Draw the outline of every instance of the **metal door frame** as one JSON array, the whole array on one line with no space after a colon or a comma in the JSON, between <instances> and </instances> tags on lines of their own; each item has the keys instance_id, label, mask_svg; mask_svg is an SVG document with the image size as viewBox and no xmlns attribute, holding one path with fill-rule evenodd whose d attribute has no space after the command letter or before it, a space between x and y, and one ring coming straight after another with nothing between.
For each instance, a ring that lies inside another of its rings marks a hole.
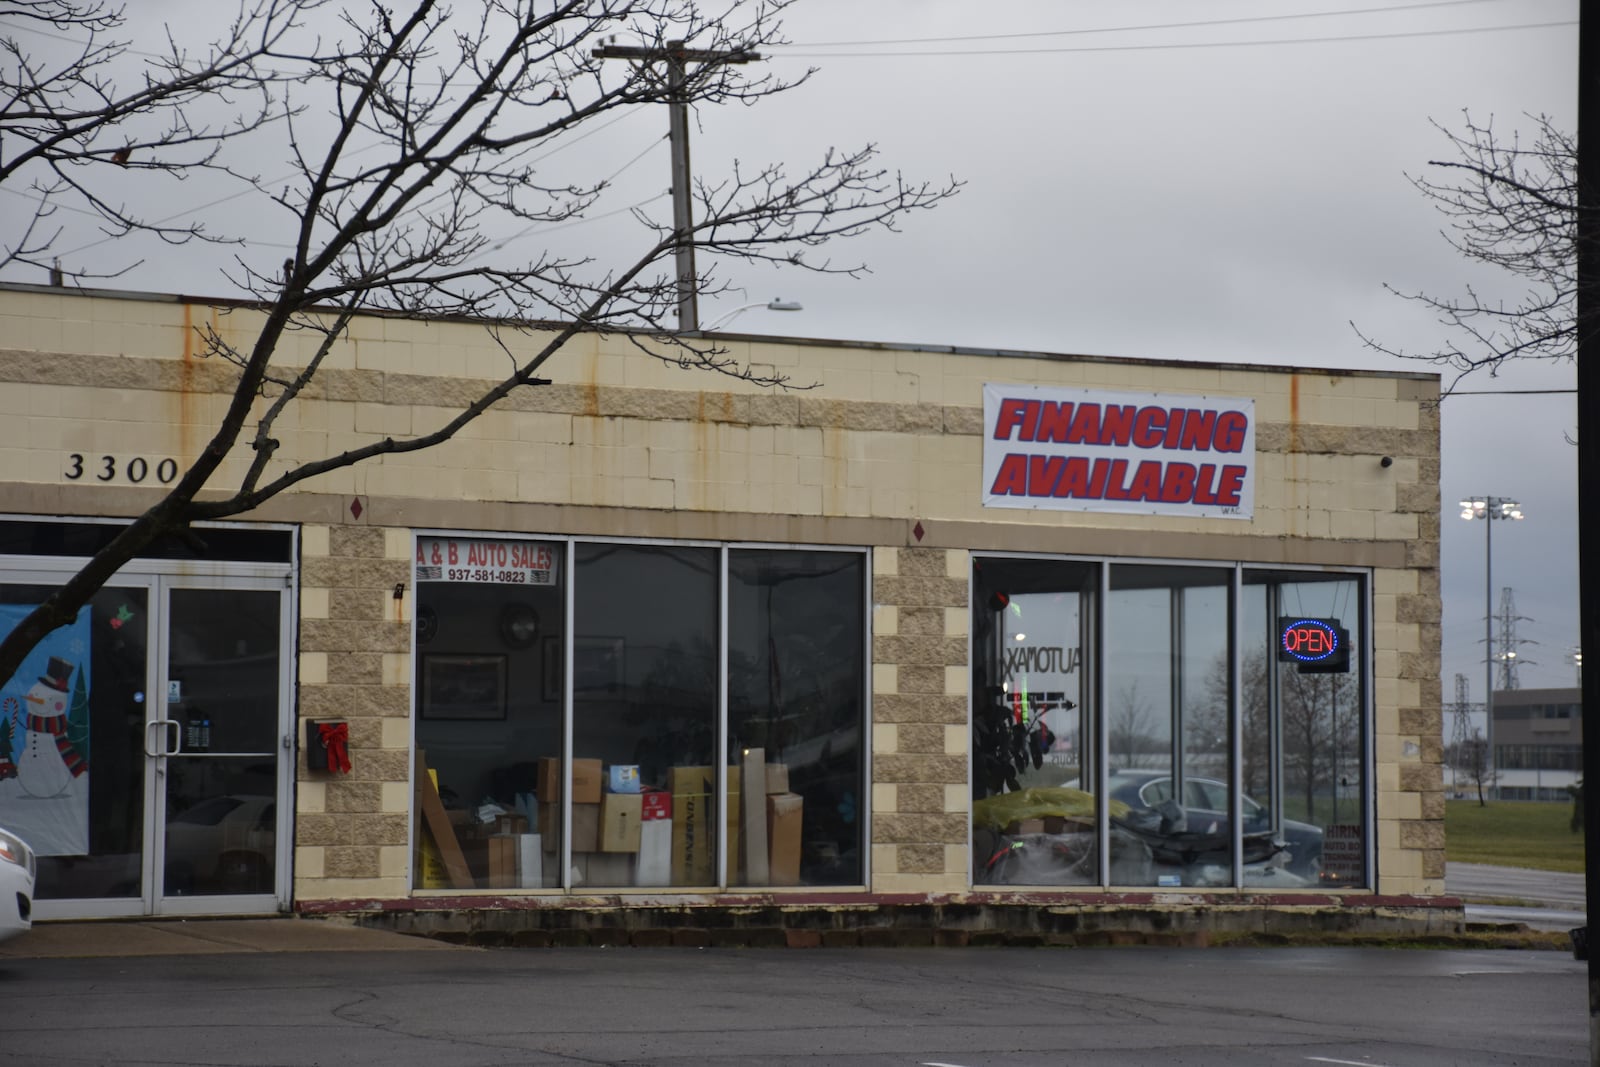
<instances>
[{"instance_id":1,"label":"metal door frame","mask_svg":"<svg viewBox=\"0 0 1600 1067\"><path fill-rule=\"evenodd\" d=\"M144 896L148 915L268 914L288 910L291 878L294 752L293 711L293 619L291 589L282 574L261 573L280 568L235 564L220 575L196 575L186 568L184 573L158 576L155 585L160 626L152 645L156 665L145 725L146 793ZM177 752L169 746L171 731L161 724L176 724L165 715L171 645L171 593L183 589L278 592L279 618L278 706L276 731L274 888L270 894L169 895L163 883L166 855L166 760Z\"/></svg>"},{"instance_id":2,"label":"metal door frame","mask_svg":"<svg viewBox=\"0 0 1600 1067\"><path fill-rule=\"evenodd\" d=\"M141 742L147 745L155 724L165 717L170 591L174 588L278 590L280 594L280 637L277 796L273 893L174 897L157 895L157 885L164 862L165 783L158 784L157 760L142 749L145 803L139 896L35 899L33 914L39 921L164 915L273 914L289 910L292 882L295 751L294 717L297 652L295 629L298 587L295 564L143 559L131 561L105 583L108 588L142 588L148 597L145 721ZM10 556L0 559L0 582L57 587L67 581L85 561L62 557Z\"/></svg>"}]
</instances>

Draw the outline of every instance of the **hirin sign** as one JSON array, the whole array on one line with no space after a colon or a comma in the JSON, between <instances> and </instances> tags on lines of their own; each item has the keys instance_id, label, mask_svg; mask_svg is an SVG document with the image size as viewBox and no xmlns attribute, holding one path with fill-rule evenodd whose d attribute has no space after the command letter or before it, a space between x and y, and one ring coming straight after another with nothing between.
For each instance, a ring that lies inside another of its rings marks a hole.
<instances>
[{"instance_id":1,"label":"hirin sign","mask_svg":"<svg viewBox=\"0 0 1600 1067\"><path fill-rule=\"evenodd\" d=\"M1215 397L986 383L984 387L983 506L990 507L1153 514L1250 519L1253 514L1255 439L1254 403L1252 398Z\"/></svg>"}]
</instances>

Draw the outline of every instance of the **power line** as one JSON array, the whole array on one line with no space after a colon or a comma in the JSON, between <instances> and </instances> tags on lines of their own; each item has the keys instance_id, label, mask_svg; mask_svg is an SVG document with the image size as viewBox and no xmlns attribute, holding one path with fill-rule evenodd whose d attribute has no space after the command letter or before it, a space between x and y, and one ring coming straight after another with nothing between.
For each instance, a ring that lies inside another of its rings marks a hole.
<instances>
[{"instance_id":1,"label":"power line","mask_svg":"<svg viewBox=\"0 0 1600 1067\"><path fill-rule=\"evenodd\" d=\"M1365 41L1448 36L1495 32L1577 26L1575 19L1538 23L1526 23L1496 26L1302 38L1126 45L1080 46L1048 48L984 49L949 49L932 51L844 52L819 52L791 51L787 48L774 49L774 56L814 59L849 58L882 58L1099 53L1188 50L1216 48L1346 43Z\"/></svg>"},{"instance_id":2,"label":"power line","mask_svg":"<svg viewBox=\"0 0 1600 1067\"><path fill-rule=\"evenodd\" d=\"M1433 0L1428 2L1397 6L1240 17L1107 27L1013 33L853 41L811 42L793 42L792 47L854 47L1038 38L1188 28L1374 14L1385 14L1433 8L1454 7L1500 0Z\"/></svg>"}]
</instances>

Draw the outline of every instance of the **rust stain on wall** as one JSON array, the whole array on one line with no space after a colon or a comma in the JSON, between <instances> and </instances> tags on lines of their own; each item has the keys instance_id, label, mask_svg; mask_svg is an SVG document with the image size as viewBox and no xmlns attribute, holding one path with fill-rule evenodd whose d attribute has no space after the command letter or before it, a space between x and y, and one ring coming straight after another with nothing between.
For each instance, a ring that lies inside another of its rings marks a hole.
<instances>
[{"instance_id":1,"label":"rust stain on wall","mask_svg":"<svg viewBox=\"0 0 1600 1067\"><path fill-rule=\"evenodd\" d=\"M177 408L173 422L177 429L179 458L186 464L193 462L198 454L194 439L204 407L204 399L197 392L198 365L201 356L196 347L196 335L192 304L185 303L183 307L184 329L176 402Z\"/></svg>"},{"instance_id":2,"label":"rust stain on wall","mask_svg":"<svg viewBox=\"0 0 1600 1067\"><path fill-rule=\"evenodd\" d=\"M1286 501L1287 529L1288 536L1303 536L1306 532L1302 525L1309 496L1309 488L1303 481L1303 472L1301 468L1300 374L1292 373L1289 382L1289 416L1286 446L1286 490L1294 498Z\"/></svg>"}]
</instances>

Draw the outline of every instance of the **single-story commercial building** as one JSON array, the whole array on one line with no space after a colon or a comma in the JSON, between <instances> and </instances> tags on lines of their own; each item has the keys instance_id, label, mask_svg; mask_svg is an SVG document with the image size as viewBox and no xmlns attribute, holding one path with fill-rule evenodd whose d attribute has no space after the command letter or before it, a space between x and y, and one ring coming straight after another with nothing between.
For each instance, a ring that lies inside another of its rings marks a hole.
<instances>
[{"instance_id":1,"label":"single-story commercial building","mask_svg":"<svg viewBox=\"0 0 1600 1067\"><path fill-rule=\"evenodd\" d=\"M1439 663L1437 376L723 335L730 356L806 388L770 389L660 361L646 338L586 332L545 366L552 383L517 389L445 445L329 471L232 520L157 545L120 571L0 692L0 822L32 840L40 855L37 918L335 912L410 929L825 929L916 923L937 930L1030 929L1054 936L1137 924L1179 930L1309 923L1416 928L1460 923L1460 903L1445 897ZM0 628L8 628L188 469L228 406L236 367L200 356L200 327L248 347L261 315L248 303L10 284L0 290ZM269 475L378 440L435 430L548 333L372 313L354 319L306 392L278 419ZM251 461L253 424L213 485L237 485ZM278 363L304 366L319 338L300 332Z\"/></svg>"}]
</instances>

